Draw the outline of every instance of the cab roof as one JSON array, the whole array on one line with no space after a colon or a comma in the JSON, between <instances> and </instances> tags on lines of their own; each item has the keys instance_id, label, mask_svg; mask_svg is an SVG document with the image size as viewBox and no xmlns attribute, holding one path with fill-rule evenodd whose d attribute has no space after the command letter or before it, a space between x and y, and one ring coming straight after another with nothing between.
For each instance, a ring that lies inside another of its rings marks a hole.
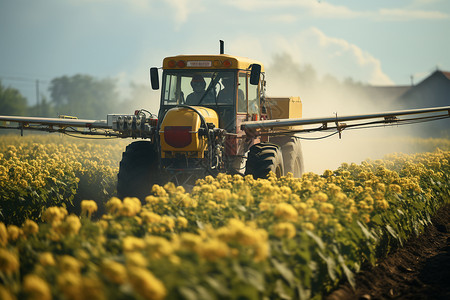
<instances>
[{"instance_id":1,"label":"cab roof","mask_svg":"<svg viewBox=\"0 0 450 300\"><path fill-rule=\"evenodd\" d=\"M217 55L181 55L168 57L164 58L163 63L163 69L232 69L247 70L253 64L257 64L261 65L261 71L264 72L264 68L262 64L258 61L252 59L224 54Z\"/></svg>"}]
</instances>

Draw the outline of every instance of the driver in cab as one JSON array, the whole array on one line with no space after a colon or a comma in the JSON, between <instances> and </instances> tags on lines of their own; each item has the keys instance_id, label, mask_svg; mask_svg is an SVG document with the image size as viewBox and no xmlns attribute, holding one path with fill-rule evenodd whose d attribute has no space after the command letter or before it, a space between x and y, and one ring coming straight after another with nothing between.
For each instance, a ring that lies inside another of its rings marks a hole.
<instances>
[{"instance_id":1,"label":"driver in cab","mask_svg":"<svg viewBox=\"0 0 450 300\"><path fill-rule=\"evenodd\" d=\"M202 75L200 74L194 74L190 83L193 90L193 92L188 95L185 102L188 105L197 105L203 103L213 103L215 102L214 97L212 93L208 93L208 95L204 95L206 91L205 89L206 87L206 83Z\"/></svg>"}]
</instances>

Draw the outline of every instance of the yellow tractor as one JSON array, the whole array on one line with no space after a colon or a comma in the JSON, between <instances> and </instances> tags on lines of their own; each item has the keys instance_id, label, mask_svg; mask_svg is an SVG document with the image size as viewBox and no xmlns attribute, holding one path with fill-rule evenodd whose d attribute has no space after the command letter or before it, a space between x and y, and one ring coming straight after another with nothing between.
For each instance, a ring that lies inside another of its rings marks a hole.
<instances>
[{"instance_id":1,"label":"yellow tractor","mask_svg":"<svg viewBox=\"0 0 450 300\"><path fill-rule=\"evenodd\" d=\"M273 119L300 118L302 110L300 98L265 98L265 89L264 69L261 63L251 59L223 54L217 55L183 55L164 58L162 70L161 99L157 125L149 141L139 141L129 145L123 155L118 176L118 196L138 196L148 194L152 183L161 183L172 180L178 184L190 184L197 178L222 172L237 174L250 174L257 178L266 177L271 170L279 177L290 172L299 177L303 171L303 161L300 140L294 133L285 133L281 136L273 137L248 134L242 125L246 122ZM160 89L158 68L151 68L151 80L153 89ZM139 192L144 187L145 191Z\"/></svg>"}]
</instances>

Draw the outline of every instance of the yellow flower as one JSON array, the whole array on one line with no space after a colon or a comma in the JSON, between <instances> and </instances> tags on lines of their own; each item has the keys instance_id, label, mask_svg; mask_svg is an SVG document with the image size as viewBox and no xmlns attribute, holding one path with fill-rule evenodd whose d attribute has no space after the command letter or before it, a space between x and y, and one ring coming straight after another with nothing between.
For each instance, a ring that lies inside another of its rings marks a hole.
<instances>
[{"instance_id":1,"label":"yellow flower","mask_svg":"<svg viewBox=\"0 0 450 300\"><path fill-rule=\"evenodd\" d=\"M362 217L362 219L365 223L369 223L370 221L370 215L368 214L364 214L360 217Z\"/></svg>"},{"instance_id":2,"label":"yellow flower","mask_svg":"<svg viewBox=\"0 0 450 300\"><path fill-rule=\"evenodd\" d=\"M188 220L185 218L181 216L178 216L176 220L178 227L183 228L187 228L188 224Z\"/></svg>"},{"instance_id":3,"label":"yellow flower","mask_svg":"<svg viewBox=\"0 0 450 300\"><path fill-rule=\"evenodd\" d=\"M313 200L319 202L325 202L328 200L328 196L325 193L321 192L317 192L317 193L313 195Z\"/></svg>"},{"instance_id":4,"label":"yellow flower","mask_svg":"<svg viewBox=\"0 0 450 300\"><path fill-rule=\"evenodd\" d=\"M384 199L376 201L377 206L384 210L385 210L389 207L389 203Z\"/></svg>"},{"instance_id":5,"label":"yellow flower","mask_svg":"<svg viewBox=\"0 0 450 300\"><path fill-rule=\"evenodd\" d=\"M81 208L82 214L85 214L89 216L89 217L95 212L98 210L98 207L96 202L92 200L83 200L81 203Z\"/></svg>"},{"instance_id":6,"label":"yellow flower","mask_svg":"<svg viewBox=\"0 0 450 300\"><path fill-rule=\"evenodd\" d=\"M152 190L151 189L152 194L153 194L160 197L164 197L168 196L168 195L165 189L162 187L158 185L153 185Z\"/></svg>"},{"instance_id":7,"label":"yellow flower","mask_svg":"<svg viewBox=\"0 0 450 300\"><path fill-rule=\"evenodd\" d=\"M227 244L217 239L211 239L199 244L197 248L197 250L200 256L205 259L209 261L215 261L218 259L223 258L228 256L230 252L229 248Z\"/></svg>"},{"instance_id":8,"label":"yellow flower","mask_svg":"<svg viewBox=\"0 0 450 300\"><path fill-rule=\"evenodd\" d=\"M305 215L306 212L308 208L308 205L306 203L302 202L298 203L295 203L294 206L297 211L299 215Z\"/></svg>"},{"instance_id":9,"label":"yellow flower","mask_svg":"<svg viewBox=\"0 0 450 300\"><path fill-rule=\"evenodd\" d=\"M51 300L52 298L51 291L49 286L45 280L36 275L32 274L29 274L24 277L23 284L23 290L27 295L27 299L34 300Z\"/></svg>"},{"instance_id":10,"label":"yellow flower","mask_svg":"<svg viewBox=\"0 0 450 300\"><path fill-rule=\"evenodd\" d=\"M139 199L135 197L125 197L123 201L123 205L120 211L120 214L124 216L132 217L139 213L141 209L141 203Z\"/></svg>"},{"instance_id":11,"label":"yellow flower","mask_svg":"<svg viewBox=\"0 0 450 300\"><path fill-rule=\"evenodd\" d=\"M324 171L323 176L325 177L329 177L333 175L333 171L332 171L328 169Z\"/></svg>"},{"instance_id":12,"label":"yellow flower","mask_svg":"<svg viewBox=\"0 0 450 300\"><path fill-rule=\"evenodd\" d=\"M280 222L282 223L277 223L274 227L274 233L277 237L281 237L292 238L296 235L296 230L295 226L291 223L285 222Z\"/></svg>"},{"instance_id":13,"label":"yellow flower","mask_svg":"<svg viewBox=\"0 0 450 300\"><path fill-rule=\"evenodd\" d=\"M53 266L56 264L52 253L50 252L44 252L39 255L39 261L41 265L46 266Z\"/></svg>"},{"instance_id":14,"label":"yellow flower","mask_svg":"<svg viewBox=\"0 0 450 300\"><path fill-rule=\"evenodd\" d=\"M258 243L254 248L254 261L256 262L260 262L266 260L270 253L270 250L269 243L265 242L263 243Z\"/></svg>"},{"instance_id":15,"label":"yellow flower","mask_svg":"<svg viewBox=\"0 0 450 300\"><path fill-rule=\"evenodd\" d=\"M334 206L330 203L322 203L320 206L320 211L323 213L328 214L332 214L334 211Z\"/></svg>"},{"instance_id":16,"label":"yellow flower","mask_svg":"<svg viewBox=\"0 0 450 300\"><path fill-rule=\"evenodd\" d=\"M2 222L0 222L0 245L6 246L5 245L7 244L8 240L8 232L6 227L4 223Z\"/></svg>"},{"instance_id":17,"label":"yellow flower","mask_svg":"<svg viewBox=\"0 0 450 300\"><path fill-rule=\"evenodd\" d=\"M127 279L127 274L125 266L119 263L109 259L105 259L102 263L101 267L102 273L111 282L117 284L124 284Z\"/></svg>"},{"instance_id":18,"label":"yellow flower","mask_svg":"<svg viewBox=\"0 0 450 300\"><path fill-rule=\"evenodd\" d=\"M5 249L1 248L0 249L0 271L9 274L13 273L19 270L19 261L17 257L12 253Z\"/></svg>"},{"instance_id":19,"label":"yellow flower","mask_svg":"<svg viewBox=\"0 0 450 300\"><path fill-rule=\"evenodd\" d=\"M9 291L9 290L2 285L0 285L0 299L5 300L16 300L16 299ZM0 158L1 160L1 156Z\"/></svg>"},{"instance_id":20,"label":"yellow flower","mask_svg":"<svg viewBox=\"0 0 450 300\"><path fill-rule=\"evenodd\" d=\"M146 267L148 263L146 258L139 252L130 252L126 254L126 261L128 266L144 267L145 268Z\"/></svg>"},{"instance_id":21,"label":"yellow flower","mask_svg":"<svg viewBox=\"0 0 450 300\"><path fill-rule=\"evenodd\" d=\"M143 239L132 236L128 236L123 239L122 246L124 252L140 250L144 249L146 245L145 241Z\"/></svg>"},{"instance_id":22,"label":"yellow flower","mask_svg":"<svg viewBox=\"0 0 450 300\"><path fill-rule=\"evenodd\" d=\"M45 210L42 216L42 219L46 222L50 224L56 224L62 221L68 213L66 209L62 207L58 207L54 206L50 207Z\"/></svg>"},{"instance_id":23,"label":"yellow flower","mask_svg":"<svg viewBox=\"0 0 450 300\"><path fill-rule=\"evenodd\" d=\"M309 208L307 211L307 216L311 222L316 222L319 218L319 214L315 208Z\"/></svg>"},{"instance_id":24,"label":"yellow flower","mask_svg":"<svg viewBox=\"0 0 450 300\"><path fill-rule=\"evenodd\" d=\"M274 213L274 215L279 218L292 221L296 221L298 217L298 213L295 208L291 205L286 203L280 203L275 206Z\"/></svg>"},{"instance_id":25,"label":"yellow flower","mask_svg":"<svg viewBox=\"0 0 450 300\"><path fill-rule=\"evenodd\" d=\"M140 214L140 216L144 222L149 223L158 223L160 222L162 217L154 212L144 211Z\"/></svg>"},{"instance_id":26,"label":"yellow flower","mask_svg":"<svg viewBox=\"0 0 450 300\"><path fill-rule=\"evenodd\" d=\"M113 197L106 203L106 205L107 211L113 215L119 213L121 210L123 205L121 200L119 198Z\"/></svg>"},{"instance_id":27,"label":"yellow flower","mask_svg":"<svg viewBox=\"0 0 450 300\"><path fill-rule=\"evenodd\" d=\"M63 233L68 234L66 235L78 234L79 231L81 227L81 223L79 217L75 215L71 214L65 220L61 227Z\"/></svg>"},{"instance_id":28,"label":"yellow flower","mask_svg":"<svg viewBox=\"0 0 450 300\"><path fill-rule=\"evenodd\" d=\"M148 236L145 238L146 248L147 250L150 255L151 256L155 258L160 258L162 257L171 255L174 251L174 249L171 243L166 239L162 237L156 236Z\"/></svg>"},{"instance_id":29,"label":"yellow flower","mask_svg":"<svg viewBox=\"0 0 450 300\"><path fill-rule=\"evenodd\" d=\"M84 277L83 279L82 277L82 289L83 299L98 300L105 300L104 289L102 282L96 277L91 276L88 278Z\"/></svg>"},{"instance_id":30,"label":"yellow flower","mask_svg":"<svg viewBox=\"0 0 450 300\"><path fill-rule=\"evenodd\" d=\"M258 206L260 211L264 211L269 209L271 208L271 204L267 202L263 201L261 202L260 202Z\"/></svg>"},{"instance_id":31,"label":"yellow flower","mask_svg":"<svg viewBox=\"0 0 450 300\"><path fill-rule=\"evenodd\" d=\"M16 241L19 237L21 232L20 228L15 225L8 225L7 229L8 235L8 241ZM0 230L1 232L1 228Z\"/></svg>"},{"instance_id":32,"label":"yellow flower","mask_svg":"<svg viewBox=\"0 0 450 300\"><path fill-rule=\"evenodd\" d=\"M315 228L314 224L313 224L309 222L304 222L306 223L303 223L304 228L306 228L308 230L313 231Z\"/></svg>"},{"instance_id":33,"label":"yellow flower","mask_svg":"<svg viewBox=\"0 0 450 300\"><path fill-rule=\"evenodd\" d=\"M68 272L76 274L80 274L81 264L75 257L68 255L63 255L60 259L59 263L59 267L62 273L63 272Z\"/></svg>"},{"instance_id":34,"label":"yellow flower","mask_svg":"<svg viewBox=\"0 0 450 300\"><path fill-rule=\"evenodd\" d=\"M130 268L128 273L131 285L136 293L140 295L143 299L150 300L157 300L164 299L167 293L166 289L163 283L158 279L149 271L143 268L135 267Z\"/></svg>"},{"instance_id":35,"label":"yellow flower","mask_svg":"<svg viewBox=\"0 0 450 300\"><path fill-rule=\"evenodd\" d=\"M226 202L230 197L231 199L231 194L229 190L223 189L217 189L216 191L215 189L213 196L214 194L214 199L215 201L220 203L221 202Z\"/></svg>"},{"instance_id":36,"label":"yellow flower","mask_svg":"<svg viewBox=\"0 0 450 300\"><path fill-rule=\"evenodd\" d=\"M25 235L28 236L32 234L36 234L39 230L39 227L37 223L31 220L28 219L23 223L22 228L22 229Z\"/></svg>"},{"instance_id":37,"label":"yellow flower","mask_svg":"<svg viewBox=\"0 0 450 300\"><path fill-rule=\"evenodd\" d=\"M189 251L193 251L202 241L202 238L198 235L193 233L185 232L180 235L180 244L181 248Z\"/></svg>"},{"instance_id":38,"label":"yellow flower","mask_svg":"<svg viewBox=\"0 0 450 300\"><path fill-rule=\"evenodd\" d=\"M80 274L69 271L59 273L57 280L58 286L65 298L69 300L83 300L82 287L82 282Z\"/></svg>"},{"instance_id":39,"label":"yellow flower","mask_svg":"<svg viewBox=\"0 0 450 300\"><path fill-rule=\"evenodd\" d=\"M390 190L396 193L400 194L401 192L401 187L399 185L395 184L390 184L389 187Z\"/></svg>"}]
</instances>

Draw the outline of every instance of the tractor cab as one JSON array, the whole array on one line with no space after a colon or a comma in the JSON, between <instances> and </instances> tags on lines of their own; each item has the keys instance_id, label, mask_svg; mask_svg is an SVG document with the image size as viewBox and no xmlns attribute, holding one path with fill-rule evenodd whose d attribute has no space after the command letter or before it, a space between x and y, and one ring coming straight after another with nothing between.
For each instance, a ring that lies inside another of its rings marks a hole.
<instances>
[{"instance_id":1,"label":"tractor cab","mask_svg":"<svg viewBox=\"0 0 450 300\"><path fill-rule=\"evenodd\" d=\"M261 91L260 84L261 64L255 61L239 57L221 54L222 55L194 55L188 56L184 55L165 58L163 62L162 87L159 119L161 120L167 111L175 106L186 105L195 107L200 106L212 109L218 114L219 127L231 133L237 133L239 123L245 120L260 120L260 97ZM157 73L153 71L152 82L159 81L154 78ZM159 88L159 84L153 88Z\"/></svg>"}]
</instances>

